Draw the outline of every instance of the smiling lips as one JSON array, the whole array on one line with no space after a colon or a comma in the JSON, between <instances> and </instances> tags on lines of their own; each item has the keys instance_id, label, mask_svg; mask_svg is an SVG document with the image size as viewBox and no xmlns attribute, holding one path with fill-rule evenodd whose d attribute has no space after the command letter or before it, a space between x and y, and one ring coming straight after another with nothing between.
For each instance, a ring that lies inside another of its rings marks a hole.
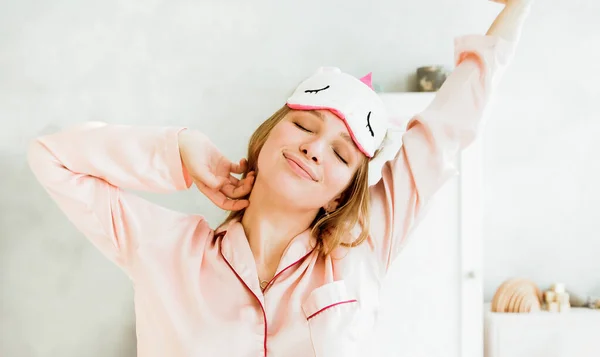
<instances>
[{"instance_id":1,"label":"smiling lips","mask_svg":"<svg viewBox=\"0 0 600 357\"><path fill-rule=\"evenodd\" d=\"M318 181L318 177L315 171L308 165L304 163L302 159L292 154L288 153L284 153L283 155L286 159L286 160L290 167L295 173L304 178L313 181Z\"/></svg>"}]
</instances>

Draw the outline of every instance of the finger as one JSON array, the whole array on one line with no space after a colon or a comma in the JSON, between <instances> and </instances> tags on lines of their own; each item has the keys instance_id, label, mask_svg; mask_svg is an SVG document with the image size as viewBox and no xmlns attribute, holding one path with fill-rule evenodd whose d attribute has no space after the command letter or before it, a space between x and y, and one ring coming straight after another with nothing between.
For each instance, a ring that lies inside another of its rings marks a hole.
<instances>
[{"instance_id":1,"label":"finger","mask_svg":"<svg viewBox=\"0 0 600 357\"><path fill-rule=\"evenodd\" d=\"M238 211L245 208L249 206L249 201L240 199L241 200L227 200L222 207L223 209L231 211Z\"/></svg>"},{"instance_id":2,"label":"finger","mask_svg":"<svg viewBox=\"0 0 600 357\"><path fill-rule=\"evenodd\" d=\"M209 187L201 182L196 182L196 185L201 192L214 203L218 205L226 198L224 194L218 190L215 190Z\"/></svg>"},{"instance_id":3,"label":"finger","mask_svg":"<svg viewBox=\"0 0 600 357\"><path fill-rule=\"evenodd\" d=\"M229 180L228 184L233 184L231 185L237 186L239 183L240 181L241 180L232 175L229 176Z\"/></svg>"},{"instance_id":4,"label":"finger","mask_svg":"<svg viewBox=\"0 0 600 357\"><path fill-rule=\"evenodd\" d=\"M226 197L222 192L217 190L213 190L209 188L205 185L199 182L197 185L201 192L210 200L216 205L220 208L225 210L236 211L244 208L248 206L249 202L248 200L232 200Z\"/></svg>"},{"instance_id":5,"label":"finger","mask_svg":"<svg viewBox=\"0 0 600 357\"><path fill-rule=\"evenodd\" d=\"M237 174L241 174L245 172L247 170L247 166L248 164L246 158L242 159L237 164L231 163L230 170L232 172Z\"/></svg>"},{"instance_id":6,"label":"finger","mask_svg":"<svg viewBox=\"0 0 600 357\"><path fill-rule=\"evenodd\" d=\"M251 176L244 178L240 184L234 190L234 195L238 197L242 197L249 194L251 192L255 182L255 176Z\"/></svg>"},{"instance_id":7,"label":"finger","mask_svg":"<svg viewBox=\"0 0 600 357\"><path fill-rule=\"evenodd\" d=\"M203 176L198 178L200 182L205 185L209 188L214 190L218 190L219 189L225 184L227 180L225 178L216 176L209 172L206 172Z\"/></svg>"},{"instance_id":8,"label":"finger","mask_svg":"<svg viewBox=\"0 0 600 357\"><path fill-rule=\"evenodd\" d=\"M220 191L230 198L235 199L240 198L250 193L252 189L254 181L254 176L249 176L239 181L238 185L227 184L222 187Z\"/></svg>"},{"instance_id":9,"label":"finger","mask_svg":"<svg viewBox=\"0 0 600 357\"><path fill-rule=\"evenodd\" d=\"M241 180L236 177L232 175L230 175L229 178L229 183L234 184L236 187L239 183L240 181ZM253 170L246 175L247 178L252 176L255 177L255 173Z\"/></svg>"},{"instance_id":10,"label":"finger","mask_svg":"<svg viewBox=\"0 0 600 357\"><path fill-rule=\"evenodd\" d=\"M244 208L248 206L249 202L248 200L239 200L235 199L233 200L226 197L221 191L208 190L203 192L215 205L222 209L232 211L236 211Z\"/></svg>"},{"instance_id":11,"label":"finger","mask_svg":"<svg viewBox=\"0 0 600 357\"><path fill-rule=\"evenodd\" d=\"M239 181L239 183L235 185L233 184L227 184L222 187L220 191L225 194L228 198L233 199L237 199L242 197L248 194L250 190L244 188L248 186L247 182L253 179L244 179Z\"/></svg>"},{"instance_id":12,"label":"finger","mask_svg":"<svg viewBox=\"0 0 600 357\"><path fill-rule=\"evenodd\" d=\"M242 187L241 187L249 193L252 189L254 185L256 178L256 176L254 175L248 175L244 180Z\"/></svg>"}]
</instances>

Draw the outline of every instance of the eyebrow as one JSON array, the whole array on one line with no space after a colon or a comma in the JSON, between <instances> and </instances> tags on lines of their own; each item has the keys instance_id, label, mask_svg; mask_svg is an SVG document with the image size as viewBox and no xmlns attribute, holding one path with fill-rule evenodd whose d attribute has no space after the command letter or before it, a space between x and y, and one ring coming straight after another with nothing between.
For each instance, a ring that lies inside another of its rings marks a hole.
<instances>
[{"instance_id":1,"label":"eyebrow","mask_svg":"<svg viewBox=\"0 0 600 357\"><path fill-rule=\"evenodd\" d=\"M321 121L325 121L324 115L322 113L315 110L308 110L307 112L315 116L321 120ZM339 135L343 138L348 142L354 146L355 146L355 144L353 140L349 134L344 132Z\"/></svg>"},{"instance_id":2,"label":"eyebrow","mask_svg":"<svg viewBox=\"0 0 600 357\"><path fill-rule=\"evenodd\" d=\"M322 121L324 121L325 120L323 115L322 113L315 110L308 110L307 112L315 116L321 120Z\"/></svg>"}]
</instances>

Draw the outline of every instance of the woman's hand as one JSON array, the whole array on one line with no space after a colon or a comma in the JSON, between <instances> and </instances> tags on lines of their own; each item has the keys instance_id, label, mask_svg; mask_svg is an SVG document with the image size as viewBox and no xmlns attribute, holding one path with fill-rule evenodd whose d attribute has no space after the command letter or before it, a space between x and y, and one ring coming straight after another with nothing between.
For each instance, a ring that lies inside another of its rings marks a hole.
<instances>
[{"instance_id":1,"label":"woman's hand","mask_svg":"<svg viewBox=\"0 0 600 357\"><path fill-rule=\"evenodd\" d=\"M487 35L496 36L500 37L508 41L515 43L519 41L524 23L530 12L534 0L489 0L496 2L501 3L506 5L494 21L488 30Z\"/></svg>"},{"instance_id":2,"label":"woman's hand","mask_svg":"<svg viewBox=\"0 0 600 357\"><path fill-rule=\"evenodd\" d=\"M502 4L509 5L511 6L516 4L519 5L528 5L534 2L534 0L491 0L489 1L496 2Z\"/></svg>"},{"instance_id":3,"label":"woman's hand","mask_svg":"<svg viewBox=\"0 0 600 357\"><path fill-rule=\"evenodd\" d=\"M181 159L192 179L201 192L220 208L227 210L236 211L247 207L250 202L246 199L240 199L251 192L254 181L254 172L249 173L244 179L238 179L231 174L241 174L247 171L247 162L244 158L237 163L233 163L223 156L206 135L194 130L185 129L180 132L178 137Z\"/></svg>"}]
</instances>

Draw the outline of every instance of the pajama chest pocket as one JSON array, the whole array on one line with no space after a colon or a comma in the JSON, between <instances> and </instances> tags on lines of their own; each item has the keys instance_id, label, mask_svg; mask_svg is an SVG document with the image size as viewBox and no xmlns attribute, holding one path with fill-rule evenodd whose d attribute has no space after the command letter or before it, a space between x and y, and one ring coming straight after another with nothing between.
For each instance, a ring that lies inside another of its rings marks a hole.
<instances>
[{"instance_id":1,"label":"pajama chest pocket","mask_svg":"<svg viewBox=\"0 0 600 357\"><path fill-rule=\"evenodd\" d=\"M360 311L360 304L355 294L348 291L344 281L337 281L314 289L303 303L302 308L307 321L314 350L316 357L351 356L357 354L357 343L359 339Z\"/></svg>"}]
</instances>

